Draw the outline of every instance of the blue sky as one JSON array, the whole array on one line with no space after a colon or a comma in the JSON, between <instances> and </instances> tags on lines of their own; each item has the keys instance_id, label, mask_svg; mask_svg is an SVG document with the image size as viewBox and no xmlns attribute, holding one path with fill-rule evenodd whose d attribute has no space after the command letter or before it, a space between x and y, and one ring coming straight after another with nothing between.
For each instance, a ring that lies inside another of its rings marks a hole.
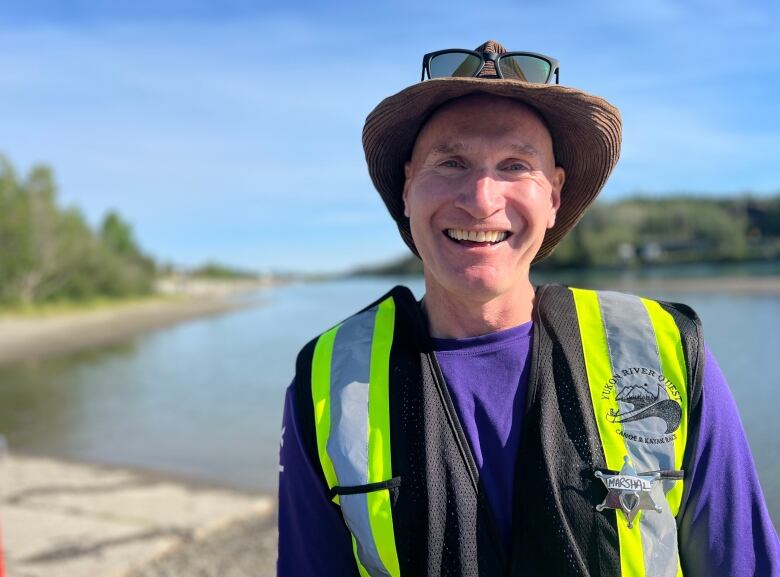
<instances>
[{"instance_id":1,"label":"blue sky","mask_svg":"<svg viewBox=\"0 0 780 577\"><path fill-rule=\"evenodd\" d=\"M628 2L621 0L471 3L434 1L318 2L182 1L10 0L0 4L0 149L22 172L40 160L54 167L63 204L78 206L93 224L112 208L130 220L143 247L161 260L192 266L210 258L252 269L338 270L397 257L406 251L366 173L360 138L364 118L381 99L419 80L421 54L444 47L474 47L492 37L512 49L543 52L561 60L561 82L605 97L620 108L625 122L622 158L602 196L611 200L640 190L654 195L680 191L719 194L748 191L763 195L780 191L780 10L775 2L725 0L678 2L659 0Z\"/></svg>"}]
</instances>

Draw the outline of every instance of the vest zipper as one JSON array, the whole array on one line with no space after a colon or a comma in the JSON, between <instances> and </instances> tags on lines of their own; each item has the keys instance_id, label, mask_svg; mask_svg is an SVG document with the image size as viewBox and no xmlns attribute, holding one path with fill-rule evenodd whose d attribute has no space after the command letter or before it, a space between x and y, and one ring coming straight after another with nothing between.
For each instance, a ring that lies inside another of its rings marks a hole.
<instances>
[{"instance_id":1,"label":"vest zipper","mask_svg":"<svg viewBox=\"0 0 780 577\"><path fill-rule=\"evenodd\" d=\"M525 411L523 421L523 428L528 422L528 417L535 400L538 389L540 333L542 329L541 317L538 313L547 285L543 285L537 288L532 312L533 330L531 345L531 364L529 376ZM520 518L523 513L519 479L522 472L522 453L523 441L521 432L521 439L518 445L518 453L515 466L513 485L512 525L510 543L515 545L521 537L518 533L518 528L520 524ZM517 556L513 554L517 548L513 546L510 550L508 577L517 574Z\"/></svg>"},{"instance_id":2,"label":"vest zipper","mask_svg":"<svg viewBox=\"0 0 780 577\"><path fill-rule=\"evenodd\" d=\"M426 352L425 356L429 364L435 384L444 408L449 423L455 435L459 451L467 467L477 499L478 518L481 512L491 537L498 551L500 564L504 569L503 573L507 574L508 564L508 557L491 507L484 493L479 490L479 472L465 434L456 412L444 378L437 360L434 354Z\"/></svg>"},{"instance_id":3,"label":"vest zipper","mask_svg":"<svg viewBox=\"0 0 780 577\"><path fill-rule=\"evenodd\" d=\"M458 418L444 378L437 360L433 353L424 353L432 373L434 382L445 410L448 421L455 435L459 451L467 467L474 490L477 491L478 487L479 472L472 454L466 437Z\"/></svg>"}]
</instances>

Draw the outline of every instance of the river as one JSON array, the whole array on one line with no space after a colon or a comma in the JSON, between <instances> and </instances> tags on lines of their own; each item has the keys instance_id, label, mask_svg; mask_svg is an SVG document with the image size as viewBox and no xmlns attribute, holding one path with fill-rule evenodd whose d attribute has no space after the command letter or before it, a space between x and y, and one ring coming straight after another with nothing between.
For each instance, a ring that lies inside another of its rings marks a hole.
<instances>
[{"instance_id":1,"label":"river","mask_svg":"<svg viewBox=\"0 0 780 577\"><path fill-rule=\"evenodd\" d=\"M6 436L12 450L84 461L135 467L236 488L275 491L283 394L292 377L296 352L308 340L379 296L399 280L383 278L281 286L261 292L265 305L171 327L140 337L124 345L50 360L0 366L0 433ZM689 303L702 317L706 338L728 380L741 413L773 518L780 522L780 410L778 372L780 296L740 296L705 292L689 293L657 291L647 296ZM419 297L422 293L421 279L403 279Z\"/></svg>"}]
</instances>

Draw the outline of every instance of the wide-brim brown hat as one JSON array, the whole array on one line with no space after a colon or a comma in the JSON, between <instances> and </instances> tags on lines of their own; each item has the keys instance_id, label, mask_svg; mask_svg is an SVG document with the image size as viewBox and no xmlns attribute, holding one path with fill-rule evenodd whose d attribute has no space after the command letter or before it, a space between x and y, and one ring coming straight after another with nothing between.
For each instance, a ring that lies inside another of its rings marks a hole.
<instances>
[{"instance_id":1,"label":"wide-brim brown hat","mask_svg":"<svg viewBox=\"0 0 780 577\"><path fill-rule=\"evenodd\" d=\"M445 77L421 81L383 100L367 117L363 131L363 145L371 178L397 225L403 239L412 251L419 256L413 241L408 218L404 214L402 195L405 180L404 163L410 159L415 141L421 129L437 108L453 99L479 93L512 98L532 107L542 116L551 134L556 164L564 169L566 176L554 227L548 230L534 262L545 258L576 223L604 186L619 157L621 141L621 118L618 109L602 98L571 88L555 84L540 84L495 77L495 70L487 64L478 77ZM506 53L506 49L495 41L490 41L477 48L477 52Z\"/></svg>"}]
</instances>

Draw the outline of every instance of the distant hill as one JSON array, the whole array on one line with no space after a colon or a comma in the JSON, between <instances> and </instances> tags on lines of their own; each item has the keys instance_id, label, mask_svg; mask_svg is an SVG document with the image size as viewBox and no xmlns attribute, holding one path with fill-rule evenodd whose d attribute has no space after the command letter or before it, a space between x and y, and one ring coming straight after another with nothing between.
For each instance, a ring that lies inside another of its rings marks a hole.
<instances>
[{"instance_id":1,"label":"distant hill","mask_svg":"<svg viewBox=\"0 0 780 577\"><path fill-rule=\"evenodd\" d=\"M660 197L637 196L613 202L598 202L591 207L579 223L559 245L551 256L535 266L539 270L573 269L596 267L618 267L689 263L720 263L780 259L780 194L769 197L738 196L727 198L713 198L680 194ZM409 255L389 263L356 269L353 275L405 275L422 274L422 264L415 256Z\"/></svg>"},{"instance_id":2,"label":"distant hill","mask_svg":"<svg viewBox=\"0 0 780 577\"><path fill-rule=\"evenodd\" d=\"M351 272L349 276L397 276L420 275L423 273L422 262L412 254L408 256L401 257L389 263L373 266L360 267Z\"/></svg>"},{"instance_id":3,"label":"distant hill","mask_svg":"<svg viewBox=\"0 0 780 577\"><path fill-rule=\"evenodd\" d=\"M242 279L247 280L256 279L260 276L256 272L244 270L236 268L216 262L212 261L191 271L189 275L193 277L200 278L227 280L237 280Z\"/></svg>"}]
</instances>

